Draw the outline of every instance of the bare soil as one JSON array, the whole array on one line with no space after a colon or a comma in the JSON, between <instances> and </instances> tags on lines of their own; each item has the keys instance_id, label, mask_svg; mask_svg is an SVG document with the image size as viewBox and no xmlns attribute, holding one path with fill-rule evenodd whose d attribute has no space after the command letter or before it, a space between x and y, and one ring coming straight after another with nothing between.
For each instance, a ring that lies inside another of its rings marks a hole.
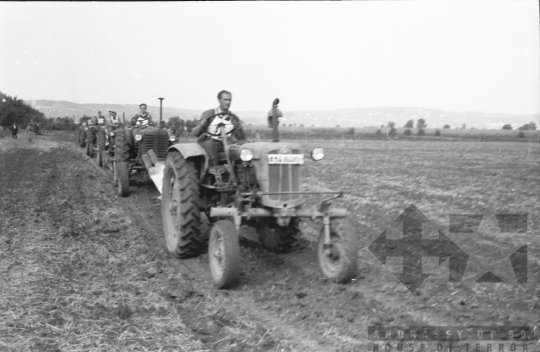
<instances>
[{"instance_id":1,"label":"bare soil","mask_svg":"<svg viewBox=\"0 0 540 352\"><path fill-rule=\"evenodd\" d=\"M0 351L371 351L374 343L368 339L367 326L401 325L460 326L491 325L540 325L540 216L540 153L538 144L473 142L405 143L386 141L299 141L306 150L315 146L324 146L327 155L323 161L305 165L304 190L344 190L347 196L334 204L348 209L352 215L345 221L355 229L360 243L359 275L351 284L338 285L323 278L317 265L315 243L322 224L303 222L303 248L292 253L274 254L261 248L251 229L243 229L241 285L231 290L218 290L211 284L207 254L181 261L166 252L162 232L159 193L145 174L132 179L130 198L117 197L110 170L101 169L77 147L75 134L53 133L31 142L0 138ZM389 260L385 267L367 248L384 230L398 238L402 224L393 222L413 202L433 223L424 225L425 234L440 230L448 235L448 214L485 214L479 233L449 237L471 256L462 282L448 283L448 262L431 267L430 278L413 294L393 275L401 270ZM491 217L499 213L528 213L527 234L502 233ZM528 243L528 282L517 284L507 257L524 243ZM504 279L505 283L480 283L475 280L489 269ZM318 199L309 197L308 205L315 205ZM540 345L530 344L529 352ZM210 231L207 223L202 231Z\"/></svg>"}]
</instances>

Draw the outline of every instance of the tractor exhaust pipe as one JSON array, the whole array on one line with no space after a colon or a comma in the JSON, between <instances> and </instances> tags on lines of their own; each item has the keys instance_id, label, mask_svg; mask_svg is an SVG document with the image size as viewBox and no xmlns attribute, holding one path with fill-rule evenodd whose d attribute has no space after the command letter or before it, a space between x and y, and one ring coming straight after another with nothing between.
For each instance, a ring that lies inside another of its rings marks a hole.
<instances>
[{"instance_id":1,"label":"tractor exhaust pipe","mask_svg":"<svg viewBox=\"0 0 540 352\"><path fill-rule=\"evenodd\" d=\"M279 103L279 98L275 98L273 102L272 107L272 129L273 127L272 134L273 142L279 142L280 140L278 125L279 125L278 120L277 107Z\"/></svg>"},{"instance_id":2,"label":"tractor exhaust pipe","mask_svg":"<svg viewBox=\"0 0 540 352\"><path fill-rule=\"evenodd\" d=\"M162 123L162 102L164 98L158 98L160 101L160 112L159 127L160 129L163 128Z\"/></svg>"}]
</instances>

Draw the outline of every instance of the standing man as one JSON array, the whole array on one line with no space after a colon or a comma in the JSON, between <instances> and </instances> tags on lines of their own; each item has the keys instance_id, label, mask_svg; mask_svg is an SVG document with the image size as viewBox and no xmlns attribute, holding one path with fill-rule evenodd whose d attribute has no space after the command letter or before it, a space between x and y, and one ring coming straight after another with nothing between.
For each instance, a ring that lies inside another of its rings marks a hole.
<instances>
[{"instance_id":1,"label":"standing man","mask_svg":"<svg viewBox=\"0 0 540 352\"><path fill-rule=\"evenodd\" d=\"M9 127L10 131L11 129L12 134L12 138L14 139L18 139L18 131L19 129L15 122L14 122L12 126Z\"/></svg>"},{"instance_id":2,"label":"standing man","mask_svg":"<svg viewBox=\"0 0 540 352\"><path fill-rule=\"evenodd\" d=\"M229 110L232 100L232 94L225 90L221 90L217 96L219 104L218 108L207 110L202 114L197 126L191 131L192 135L199 137L198 142L205 150L210 159L210 166L218 166L218 160L217 156L219 152L223 151L223 143L221 135L221 129L224 128L228 140L232 143L245 141L246 137L242 127L242 124L239 118ZM219 113L230 113L221 115Z\"/></svg>"}]
</instances>

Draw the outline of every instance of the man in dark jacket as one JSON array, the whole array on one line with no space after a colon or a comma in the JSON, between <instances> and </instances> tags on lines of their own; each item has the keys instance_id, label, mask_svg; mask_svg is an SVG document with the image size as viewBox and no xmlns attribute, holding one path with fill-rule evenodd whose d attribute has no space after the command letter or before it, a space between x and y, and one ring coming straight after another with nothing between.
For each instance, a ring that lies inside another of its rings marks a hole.
<instances>
[{"instance_id":1,"label":"man in dark jacket","mask_svg":"<svg viewBox=\"0 0 540 352\"><path fill-rule=\"evenodd\" d=\"M18 131L19 129L17 125L15 124L17 123L13 123L13 125L8 128L10 129L12 133L12 137L13 139L17 139L18 137Z\"/></svg>"},{"instance_id":2,"label":"man in dark jacket","mask_svg":"<svg viewBox=\"0 0 540 352\"><path fill-rule=\"evenodd\" d=\"M205 111L201 116L197 126L191 131L192 135L199 137L198 142L205 150L210 159L210 166L218 166L218 153L223 151L223 143L221 135L221 129L224 128L229 143L241 142L245 141L246 137L239 118L229 110L232 100L232 95L229 91L222 90L218 94L219 107ZM221 115L219 113L228 113L233 115L225 114Z\"/></svg>"}]
</instances>

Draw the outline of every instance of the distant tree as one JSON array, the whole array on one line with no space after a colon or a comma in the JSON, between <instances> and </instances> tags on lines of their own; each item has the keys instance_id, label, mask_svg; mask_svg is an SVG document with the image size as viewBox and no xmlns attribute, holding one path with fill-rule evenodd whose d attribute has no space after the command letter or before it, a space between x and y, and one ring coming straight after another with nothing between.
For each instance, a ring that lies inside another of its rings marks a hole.
<instances>
[{"instance_id":1,"label":"distant tree","mask_svg":"<svg viewBox=\"0 0 540 352\"><path fill-rule=\"evenodd\" d=\"M173 116L168 119L166 126L166 128L175 130L177 135L183 135L183 133L186 122L178 116Z\"/></svg>"},{"instance_id":2,"label":"distant tree","mask_svg":"<svg viewBox=\"0 0 540 352\"><path fill-rule=\"evenodd\" d=\"M303 123L302 125L301 123L299 127L304 127Z\"/></svg>"},{"instance_id":3,"label":"distant tree","mask_svg":"<svg viewBox=\"0 0 540 352\"><path fill-rule=\"evenodd\" d=\"M524 132L522 131L521 130L518 134L518 138L524 138L525 136Z\"/></svg>"},{"instance_id":4,"label":"distant tree","mask_svg":"<svg viewBox=\"0 0 540 352\"><path fill-rule=\"evenodd\" d=\"M11 97L4 93L0 92L0 125L5 129L14 123L25 128L31 119L38 123L41 123L45 121L45 116L43 113L29 105L25 104L23 100L16 97Z\"/></svg>"},{"instance_id":5,"label":"distant tree","mask_svg":"<svg viewBox=\"0 0 540 352\"><path fill-rule=\"evenodd\" d=\"M446 129L450 129L451 127L449 126L451 125L445 124L443 128Z\"/></svg>"},{"instance_id":6,"label":"distant tree","mask_svg":"<svg viewBox=\"0 0 540 352\"><path fill-rule=\"evenodd\" d=\"M511 130L513 129L511 125L512 124L506 124L501 128L504 130Z\"/></svg>"},{"instance_id":7,"label":"distant tree","mask_svg":"<svg viewBox=\"0 0 540 352\"><path fill-rule=\"evenodd\" d=\"M463 124L461 128L462 129L466 129L466 124Z\"/></svg>"},{"instance_id":8,"label":"distant tree","mask_svg":"<svg viewBox=\"0 0 540 352\"><path fill-rule=\"evenodd\" d=\"M519 127L519 130L536 130L536 124L533 122L529 122L531 123L525 124L523 126Z\"/></svg>"},{"instance_id":9,"label":"distant tree","mask_svg":"<svg viewBox=\"0 0 540 352\"><path fill-rule=\"evenodd\" d=\"M423 129L418 129L417 134L418 136L422 136L425 135L425 130Z\"/></svg>"},{"instance_id":10,"label":"distant tree","mask_svg":"<svg viewBox=\"0 0 540 352\"><path fill-rule=\"evenodd\" d=\"M380 127L378 130L377 128L376 134L379 135L382 133Z\"/></svg>"},{"instance_id":11,"label":"distant tree","mask_svg":"<svg viewBox=\"0 0 540 352\"><path fill-rule=\"evenodd\" d=\"M441 136L441 132L438 128L437 130L436 128L435 133L434 135L437 136Z\"/></svg>"},{"instance_id":12,"label":"distant tree","mask_svg":"<svg viewBox=\"0 0 540 352\"><path fill-rule=\"evenodd\" d=\"M406 129L405 129L403 134L407 136L410 136L412 133L410 129L408 128Z\"/></svg>"},{"instance_id":13,"label":"distant tree","mask_svg":"<svg viewBox=\"0 0 540 352\"><path fill-rule=\"evenodd\" d=\"M417 127L420 131L420 129L425 129L427 126L426 121L423 119L421 118L417 120Z\"/></svg>"},{"instance_id":14,"label":"distant tree","mask_svg":"<svg viewBox=\"0 0 540 352\"><path fill-rule=\"evenodd\" d=\"M389 121L387 125L387 132L388 136L392 137L396 135L396 133L395 122L391 121Z\"/></svg>"},{"instance_id":15,"label":"distant tree","mask_svg":"<svg viewBox=\"0 0 540 352\"><path fill-rule=\"evenodd\" d=\"M407 121L407 122L404 126L404 128L413 128L414 126L414 120L410 119L412 120Z\"/></svg>"}]
</instances>

